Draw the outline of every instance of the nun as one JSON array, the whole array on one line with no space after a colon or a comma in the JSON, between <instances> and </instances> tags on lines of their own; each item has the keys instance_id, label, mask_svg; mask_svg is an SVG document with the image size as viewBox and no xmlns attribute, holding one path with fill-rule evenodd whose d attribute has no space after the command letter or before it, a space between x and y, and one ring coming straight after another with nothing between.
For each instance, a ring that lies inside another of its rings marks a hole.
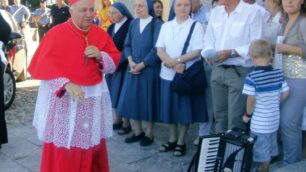
<instances>
[{"instance_id":1,"label":"nun","mask_svg":"<svg viewBox=\"0 0 306 172\"><path fill-rule=\"evenodd\" d=\"M122 53L117 71L115 73L106 75L106 79L110 93L112 104L114 115L114 120L113 129L118 130L118 134L122 134L121 135L129 133L131 131L131 127L128 118L122 118L118 115L116 110L121 92L125 74L128 63L126 58L123 53ZM111 36L118 50L122 52L124 47L124 43L127 33L127 31L131 22L134 18L133 17L127 8L123 3L119 2L114 2L109 10L112 23L107 29L108 34Z\"/></svg>"},{"instance_id":2,"label":"nun","mask_svg":"<svg viewBox=\"0 0 306 172\"><path fill-rule=\"evenodd\" d=\"M162 27L156 44L157 49L157 53L162 62L160 75L161 81L161 95L160 108L161 110L159 119L164 123L168 124L170 136L167 142L161 145L159 151L162 152L174 151L173 156L183 156L186 152L186 148L185 139L187 131L189 125L195 122L207 122L208 119L206 110L205 95L203 92L195 95L191 95L179 94L171 89L171 84L170 84L174 77L176 72L181 73L195 62L200 60L200 52L203 47L204 30L201 24L197 22L191 35L189 45L185 54L181 54L185 43L192 26L195 21L190 18L191 2L190 0L174 0L172 8L175 14L174 18L170 21L166 22Z\"/></svg>"},{"instance_id":3,"label":"nun","mask_svg":"<svg viewBox=\"0 0 306 172\"><path fill-rule=\"evenodd\" d=\"M153 124L157 119L159 111L159 81L160 63L155 46L162 22L154 16L153 0L135 0L135 9L137 18L131 22L129 30L125 42L124 53L127 58L128 62L127 72L125 78L117 110L120 115L127 118L132 119L133 134L125 139L125 143L131 143L139 141L141 146L148 146L152 144L154 139L153 134ZM147 123L145 131L142 126L142 121Z\"/></svg>"}]
</instances>

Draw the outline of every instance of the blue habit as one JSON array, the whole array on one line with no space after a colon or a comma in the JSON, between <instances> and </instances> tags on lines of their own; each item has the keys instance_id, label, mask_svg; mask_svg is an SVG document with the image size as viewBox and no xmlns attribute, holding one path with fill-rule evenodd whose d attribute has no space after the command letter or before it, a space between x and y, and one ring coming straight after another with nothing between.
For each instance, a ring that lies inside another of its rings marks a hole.
<instances>
[{"instance_id":1,"label":"blue habit","mask_svg":"<svg viewBox=\"0 0 306 172\"><path fill-rule=\"evenodd\" d=\"M153 19L144 29L142 33L140 33L140 19L134 19L131 24L126 38L124 52L126 57L131 56L136 64L143 62L146 66L141 72L140 74L136 75L130 73L130 67L128 66L121 93L118 106L117 111L121 116L136 120L152 121L156 121L158 116L159 111L160 81L159 75L161 62L157 54L156 48L155 46L162 23L159 19Z\"/></svg>"}]
</instances>

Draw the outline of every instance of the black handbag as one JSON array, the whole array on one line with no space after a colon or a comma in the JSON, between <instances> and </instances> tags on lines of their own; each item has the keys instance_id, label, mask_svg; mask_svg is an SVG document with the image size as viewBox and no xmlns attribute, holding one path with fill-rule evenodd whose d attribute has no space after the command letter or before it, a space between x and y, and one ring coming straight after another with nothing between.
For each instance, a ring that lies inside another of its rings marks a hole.
<instances>
[{"instance_id":1,"label":"black handbag","mask_svg":"<svg viewBox=\"0 0 306 172\"><path fill-rule=\"evenodd\" d=\"M185 94L189 95L196 94L204 93L207 85L207 82L204 67L203 60L201 56L201 60L197 61L194 63L181 74L182 73L176 73L173 80L171 82L171 89L176 92L180 94ZM192 25L183 49L182 54L185 54L189 45L190 39L196 23L195 21Z\"/></svg>"}]
</instances>

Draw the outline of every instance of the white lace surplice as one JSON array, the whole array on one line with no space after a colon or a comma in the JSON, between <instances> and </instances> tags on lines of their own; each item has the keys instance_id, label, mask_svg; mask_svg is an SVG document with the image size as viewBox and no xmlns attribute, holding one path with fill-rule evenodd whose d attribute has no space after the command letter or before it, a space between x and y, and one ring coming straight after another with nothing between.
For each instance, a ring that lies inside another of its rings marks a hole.
<instances>
[{"instance_id":1,"label":"white lace surplice","mask_svg":"<svg viewBox=\"0 0 306 172\"><path fill-rule=\"evenodd\" d=\"M105 79L96 85L92 86L81 86L81 89L85 92L85 97L83 101L79 101L75 100L66 93L61 98L57 97L55 93L66 84L70 81L64 77L46 81L41 81L40 87L38 93L37 101L34 114L33 124L37 130L39 139L47 143L52 143L59 147L63 147L67 148L74 147L85 149L92 147L99 144L101 139L109 137L112 135L112 111L111 102L107 85ZM112 60L107 53L101 52L103 59L103 73L111 73L115 71L115 66Z\"/></svg>"}]
</instances>

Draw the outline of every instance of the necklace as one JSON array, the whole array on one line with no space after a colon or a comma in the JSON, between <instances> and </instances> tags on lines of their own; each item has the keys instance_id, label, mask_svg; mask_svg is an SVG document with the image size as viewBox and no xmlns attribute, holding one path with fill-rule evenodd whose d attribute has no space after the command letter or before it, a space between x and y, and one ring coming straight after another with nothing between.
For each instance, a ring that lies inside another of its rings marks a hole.
<instances>
[{"instance_id":1,"label":"necklace","mask_svg":"<svg viewBox=\"0 0 306 172\"><path fill-rule=\"evenodd\" d=\"M73 27L69 21L68 24L71 30L77 35L84 39L86 47L88 47L89 43L88 45L88 37L89 29L85 36L77 32ZM85 55L85 66L89 65L88 64L88 57L89 56ZM72 23L73 25L73 20Z\"/></svg>"}]
</instances>

